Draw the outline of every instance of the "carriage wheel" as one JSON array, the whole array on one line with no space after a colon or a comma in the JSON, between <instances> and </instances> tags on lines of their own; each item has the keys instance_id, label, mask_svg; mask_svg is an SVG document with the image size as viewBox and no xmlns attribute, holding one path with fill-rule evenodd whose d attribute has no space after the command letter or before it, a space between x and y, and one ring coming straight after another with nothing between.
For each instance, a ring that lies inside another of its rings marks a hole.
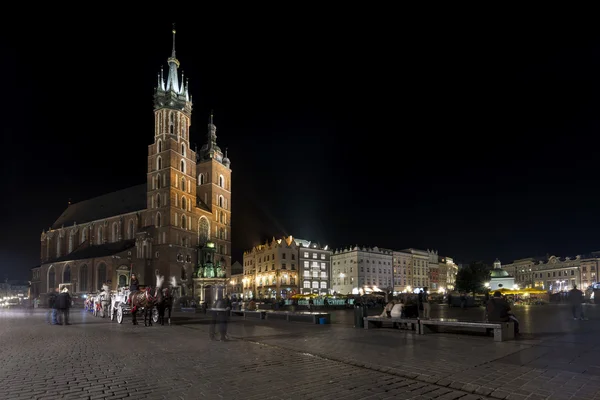
<instances>
[{"instance_id":1,"label":"carriage wheel","mask_svg":"<svg viewBox=\"0 0 600 400\"><path fill-rule=\"evenodd\" d=\"M153 308L152 313L152 320L155 324L158 323L159 315L157 308Z\"/></svg>"},{"instance_id":2,"label":"carriage wheel","mask_svg":"<svg viewBox=\"0 0 600 400\"><path fill-rule=\"evenodd\" d=\"M123 320L123 311L122 307L119 306L117 309L117 322L120 324L122 324Z\"/></svg>"},{"instance_id":3,"label":"carriage wheel","mask_svg":"<svg viewBox=\"0 0 600 400\"><path fill-rule=\"evenodd\" d=\"M114 307L111 305L113 304L109 305L109 309L110 319L112 321L114 320L115 314L114 316L115 311Z\"/></svg>"}]
</instances>

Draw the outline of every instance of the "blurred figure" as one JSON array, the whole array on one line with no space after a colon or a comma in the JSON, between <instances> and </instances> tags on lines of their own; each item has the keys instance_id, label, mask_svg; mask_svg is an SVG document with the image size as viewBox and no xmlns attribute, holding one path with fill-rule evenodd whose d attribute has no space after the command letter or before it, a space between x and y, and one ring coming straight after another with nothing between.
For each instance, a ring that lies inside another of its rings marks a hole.
<instances>
[{"instance_id":1,"label":"blurred figure","mask_svg":"<svg viewBox=\"0 0 600 400\"><path fill-rule=\"evenodd\" d=\"M568 297L571 307L574 321L578 319L582 320L586 320L583 310L582 304L584 300L584 296L582 291L578 289L576 284L574 284L572 289L569 292Z\"/></svg>"},{"instance_id":2,"label":"blurred figure","mask_svg":"<svg viewBox=\"0 0 600 400\"><path fill-rule=\"evenodd\" d=\"M211 309L212 318L209 333L210 340L216 340L216 326L218 323L219 327L220 341L228 341L227 330L228 315L231 309L231 305L228 298L223 298L221 293L219 292L216 300Z\"/></svg>"},{"instance_id":3,"label":"blurred figure","mask_svg":"<svg viewBox=\"0 0 600 400\"><path fill-rule=\"evenodd\" d=\"M385 317L390 318L391 316L391 312L395 304L395 302L393 299L389 301L384 308L383 313L382 311L381 317Z\"/></svg>"},{"instance_id":4,"label":"blurred figure","mask_svg":"<svg viewBox=\"0 0 600 400\"><path fill-rule=\"evenodd\" d=\"M428 294L428 287L424 287L422 293L423 314L423 318L429 319L430 317L430 306Z\"/></svg>"},{"instance_id":5,"label":"blurred figure","mask_svg":"<svg viewBox=\"0 0 600 400\"><path fill-rule=\"evenodd\" d=\"M56 302L56 307L60 313L63 325L70 325L69 320L69 312L71 305L72 300L67 288L65 287L61 293L57 295Z\"/></svg>"},{"instance_id":6,"label":"blurred figure","mask_svg":"<svg viewBox=\"0 0 600 400\"><path fill-rule=\"evenodd\" d=\"M57 325L58 324L57 315L56 304L57 294L58 288L54 288L52 292L48 295L47 299L48 303L48 311L46 317L46 322L49 324Z\"/></svg>"},{"instance_id":7,"label":"blurred figure","mask_svg":"<svg viewBox=\"0 0 600 400\"><path fill-rule=\"evenodd\" d=\"M511 309L506 300L502 296L501 291L495 291L492 298L491 297L486 306L487 317L489 322L513 322L514 326L514 332L515 336L519 336L519 322L517 318L511 313Z\"/></svg>"}]
</instances>

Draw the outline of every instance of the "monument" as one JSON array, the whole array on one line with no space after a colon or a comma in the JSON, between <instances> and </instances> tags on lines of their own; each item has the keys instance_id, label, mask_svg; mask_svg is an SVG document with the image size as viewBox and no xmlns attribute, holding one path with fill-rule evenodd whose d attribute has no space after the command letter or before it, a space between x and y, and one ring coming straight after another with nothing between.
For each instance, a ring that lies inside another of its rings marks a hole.
<instances>
[{"instance_id":1,"label":"monument","mask_svg":"<svg viewBox=\"0 0 600 400\"><path fill-rule=\"evenodd\" d=\"M220 261L216 259L216 248L213 242L207 241L204 246L199 248L198 253L198 263L195 269L193 278L194 284L194 289L195 297L200 304L205 303L209 309L213 303L217 298L218 294L226 296L226 270L222 266Z\"/></svg>"}]
</instances>

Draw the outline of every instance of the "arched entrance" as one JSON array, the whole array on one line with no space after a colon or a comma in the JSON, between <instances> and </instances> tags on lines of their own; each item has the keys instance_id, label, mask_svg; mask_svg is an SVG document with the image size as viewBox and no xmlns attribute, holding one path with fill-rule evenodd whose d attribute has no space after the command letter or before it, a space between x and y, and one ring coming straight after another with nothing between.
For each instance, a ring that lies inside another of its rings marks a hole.
<instances>
[{"instance_id":1,"label":"arched entrance","mask_svg":"<svg viewBox=\"0 0 600 400\"><path fill-rule=\"evenodd\" d=\"M122 265L118 267L116 272L117 276L118 288L122 287L126 287L129 285L130 277L130 267L126 265Z\"/></svg>"}]
</instances>

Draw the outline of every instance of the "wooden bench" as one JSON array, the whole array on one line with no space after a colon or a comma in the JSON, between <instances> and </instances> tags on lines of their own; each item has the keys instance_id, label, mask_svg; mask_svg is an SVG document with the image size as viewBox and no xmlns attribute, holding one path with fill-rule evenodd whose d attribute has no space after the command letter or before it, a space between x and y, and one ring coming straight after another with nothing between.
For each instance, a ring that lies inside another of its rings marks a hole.
<instances>
[{"instance_id":1,"label":"wooden bench","mask_svg":"<svg viewBox=\"0 0 600 400\"><path fill-rule=\"evenodd\" d=\"M493 330L494 336L494 341L505 341L514 339L514 322L487 322L483 321L479 322L473 321L461 321L453 319L420 319L421 330L421 334L435 332L435 327L443 326L457 328L467 330L478 329Z\"/></svg>"},{"instance_id":2,"label":"wooden bench","mask_svg":"<svg viewBox=\"0 0 600 400\"><path fill-rule=\"evenodd\" d=\"M396 317L367 316L369 317L364 317L364 329L375 328L381 328L384 322L387 323L391 323L394 328L402 326L399 324L405 324L411 330L415 331L420 335L420 325L418 319L412 319Z\"/></svg>"},{"instance_id":3,"label":"wooden bench","mask_svg":"<svg viewBox=\"0 0 600 400\"><path fill-rule=\"evenodd\" d=\"M294 321L304 321L308 319L315 324L319 324L321 318L326 318L326 324L330 324L330 313L314 312L306 312L298 311L300 312L282 311L267 311L266 314L266 319L269 319L269 316L281 316L285 317L285 320L289 322Z\"/></svg>"}]
</instances>

